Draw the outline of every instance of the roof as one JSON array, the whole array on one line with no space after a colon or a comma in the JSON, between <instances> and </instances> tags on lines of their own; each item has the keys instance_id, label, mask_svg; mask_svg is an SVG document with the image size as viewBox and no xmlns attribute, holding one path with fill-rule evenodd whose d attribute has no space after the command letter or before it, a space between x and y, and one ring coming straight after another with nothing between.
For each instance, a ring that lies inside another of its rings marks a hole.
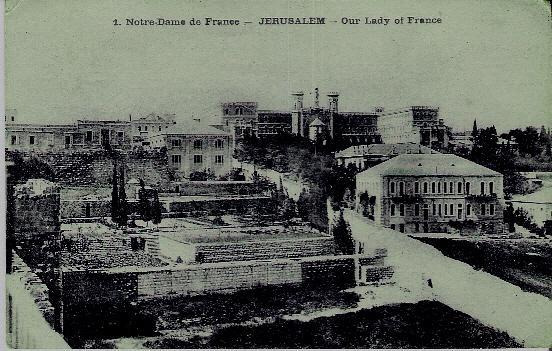
<instances>
[{"instance_id":1,"label":"roof","mask_svg":"<svg viewBox=\"0 0 552 351\"><path fill-rule=\"evenodd\" d=\"M476 175L483 176L501 176L501 174L490 169L468 160L452 154L403 154L379 164L360 173L359 176L364 175L369 175L390 176L394 175L417 176L437 175L452 176L472 176Z\"/></svg>"},{"instance_id":2,"label":"roof","mask_svg":"<svg viewBox=\"0 0 552 351\"><path fill-rule=\"evenodd\" d=\"M196 121L190 121L182 124L176 124L167 129L161 131L157 134L168 135L177 135L181 134L192 135L207 135L228 136L231 134L212 126L200 123Z\"/></svg>"},{"instance_id":3,"label":"roof","mask_svg":"<svg viewBox=\"0 0 552 351\"><path fill-rule=\"evenodd\" d=\"M369 155L387 155L410 154L419 154L440 153L427 147L416 143L397 143L395 144L381 144L359 145L352 146L335 154L335 157L351 157Z\"/></svg>"},{"instance_id":4,"label":"roof","mask_svg":"<svg viewBox=\"0 0 552 351\"><path fill-rule=\"evenodd\" d=\"M312 121L309 125L310 126L325 126L325 125L318 117Z\"/></svg>"}]
</instances>

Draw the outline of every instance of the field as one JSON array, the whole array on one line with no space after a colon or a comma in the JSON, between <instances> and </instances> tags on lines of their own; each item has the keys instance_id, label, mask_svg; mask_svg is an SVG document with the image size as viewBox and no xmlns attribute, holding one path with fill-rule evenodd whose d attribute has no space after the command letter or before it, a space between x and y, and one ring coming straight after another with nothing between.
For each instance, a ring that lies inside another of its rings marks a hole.
<instances>
[{"instance_id":1,"label":"field","mask_svg":"<svg viewBox=\"0 0 552 351\"><path fill-rule=\"evenodd\" d=\"M383 306L367 310L328 317L319 318L306 322L278 319L271 323L256 325L246 325L230 326L217 329L209 336L196 336L185 340L175 337L158 338L146 341L142 346L150 348L482 348L521 347L518 343L505 333L483 325L469 316L436 302L425 301L415 304L402 304Z\"/></svg>"}]
</instances>

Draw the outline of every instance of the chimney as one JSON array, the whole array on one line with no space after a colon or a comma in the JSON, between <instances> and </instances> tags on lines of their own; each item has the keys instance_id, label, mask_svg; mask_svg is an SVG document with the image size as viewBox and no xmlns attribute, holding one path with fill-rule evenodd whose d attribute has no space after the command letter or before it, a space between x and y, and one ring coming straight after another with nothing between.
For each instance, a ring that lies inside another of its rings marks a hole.
<instances>
[{"instance_id":1,"label":"chimney","mask_svg":"<svg viewBox=\"0 0 552 351\"><path fill-rule=\"evenodd\" d=\"M131 122L132 121L132 117L130 113L129 115L129 121Z\"/></svg>"}]
</instances>

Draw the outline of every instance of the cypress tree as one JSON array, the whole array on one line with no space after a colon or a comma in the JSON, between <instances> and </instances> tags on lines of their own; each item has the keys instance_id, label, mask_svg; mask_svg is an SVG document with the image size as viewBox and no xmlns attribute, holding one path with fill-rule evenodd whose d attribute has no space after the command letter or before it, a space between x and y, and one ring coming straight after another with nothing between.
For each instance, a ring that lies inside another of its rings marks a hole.
<instances>
[{"instance_id":1,"label":"cypress tree","mask_svg":"<svg viewBox=\"0 0 552 351\"><path fill-rule=\"evenodd\" d=\"M114 164L113 168L112 189L111 210L111 217L113 222L118 223L119 223L119 206L118 187L117 185L118 181L116 164Z\"/></svg>"},{"instance_id":2,"label":"cypress tree","mask_svg":"<svg viewBox=\"0 0 552 351\"><path fill-rule=\"evenodd\" d=\"M122 226L127 224L128 217L127 212L127 203L126 198L124 169L125 168L121 167L120 171L119 200L119 224Z\"/></svg>"}]
</instances>

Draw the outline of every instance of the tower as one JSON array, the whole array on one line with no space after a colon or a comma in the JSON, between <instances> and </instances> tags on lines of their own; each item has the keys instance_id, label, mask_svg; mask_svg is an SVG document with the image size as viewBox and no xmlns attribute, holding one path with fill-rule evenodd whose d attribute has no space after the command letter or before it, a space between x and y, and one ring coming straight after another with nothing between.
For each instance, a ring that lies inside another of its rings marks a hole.
<instances>
[{"instance_id":1,"label":"tower","mask_svg":"<svg viewBox=\"0 0 552 351\"><path fill-rule=\"evenodd\" d=\"M339 93L337 92L330 92L327 94L328 98L328 105L330 117L329 130L330 137L333 139L334 137L334 120L338 112L338 103Z\"/></svg>"},{"instance_id":2,"label":"tower","mask_svg":"<svg viewBox=\"0 0 552 351\"><path fill-rule=\"evenodd\" d=\"M304 93L301 91L297 92L293 92L292 95L293 99L292 114L292 134L299 135L303 136L303 116L302 114Z\"/></svg>"}]
</instances>

